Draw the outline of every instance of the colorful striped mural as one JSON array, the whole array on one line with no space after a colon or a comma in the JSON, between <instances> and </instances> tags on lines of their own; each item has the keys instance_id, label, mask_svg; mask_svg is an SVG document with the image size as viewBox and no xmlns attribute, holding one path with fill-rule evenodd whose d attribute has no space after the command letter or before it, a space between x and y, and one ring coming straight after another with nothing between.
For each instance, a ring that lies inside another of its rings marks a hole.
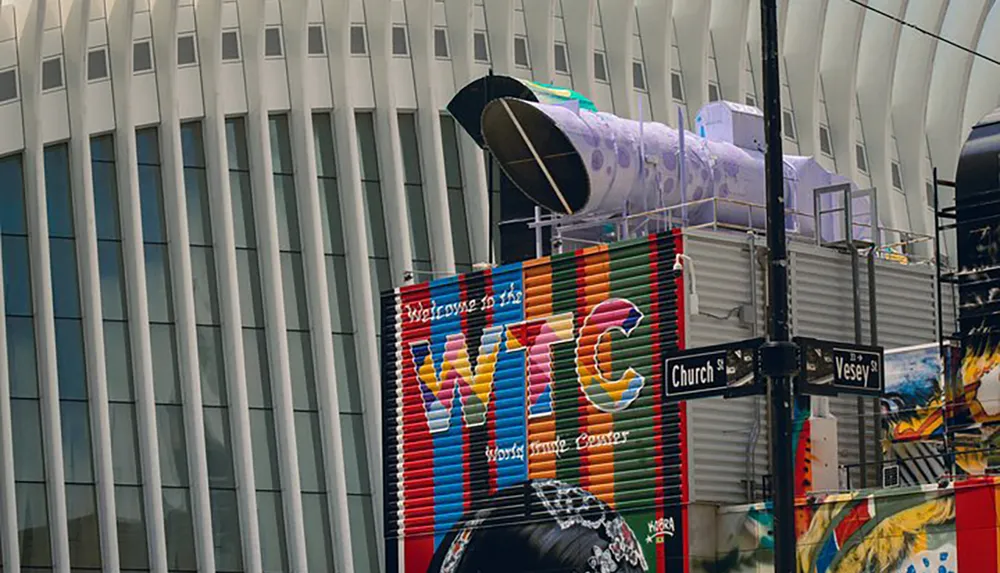
<instances>
[{"instance_id":1,"label":"colorful striped mural","mask_svg":"<svg viewBox=\"0 0 1000 573\"><path fill-rule=\"evenodd\" d=\"M671 269L681 243L679 235L667 233L405 287L382 295L386 571L425 573L433 562L459 563L463 544L470 540L469 523L499 511L511 524L533 520L524 497L524 484L548 484L550 480L579 487L622 517L627 535L615 537L615 556L628 555L621 539L637 544L650 571L686 571L686 455L683 406L662 402L662 365L666 353L676 350L682 337L678 274Z\"/></svg>"}]
</instances>

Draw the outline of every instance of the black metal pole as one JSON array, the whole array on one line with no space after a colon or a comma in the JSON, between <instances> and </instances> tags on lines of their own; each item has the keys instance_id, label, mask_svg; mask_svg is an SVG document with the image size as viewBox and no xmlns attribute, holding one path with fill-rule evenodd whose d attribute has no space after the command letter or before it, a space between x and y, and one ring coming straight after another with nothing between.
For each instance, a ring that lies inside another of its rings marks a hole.
<instances>
[{"instance_id":1,"label":"black metal pole","mask_svg":"<svg viewBox=\"0 0 1000 573\"><path fill-rule=\"evenodd\" d=\"M497 190L494 189L494 160L491 153L487 150L484 154L486 163L488 211L488 262L491 266L495 264L496 260L496 252L494 241L496 221L494 220L495 214L495 208L494 201ZM491 90L493 71L492 66L487 73L489 77L485 83L484 96L484 107L489 104L491 97Z\"/></svg>"},{"instance_id":2,"label":"black metal pole","mask_svg":"<svg viewBox=\"0 0 1000 573\"><path fill-rule=\"evenodd\" d=\"M788 295L787 250L785 228L783 163L778 41L776 0L761 0L763 95L766 142L765 176L767 191L767 242L771 257L769 269L769 294L771 313L771 341L762 349L761 366L770 381L770 395L773 423L770 429L773 483L772 492L772 508L774 521L775 573L795 573L795 550L794 507L795 499L793 437L793 401L792 378L798 370L797 349L790 341Z\"/></svg>"}]
</instances>

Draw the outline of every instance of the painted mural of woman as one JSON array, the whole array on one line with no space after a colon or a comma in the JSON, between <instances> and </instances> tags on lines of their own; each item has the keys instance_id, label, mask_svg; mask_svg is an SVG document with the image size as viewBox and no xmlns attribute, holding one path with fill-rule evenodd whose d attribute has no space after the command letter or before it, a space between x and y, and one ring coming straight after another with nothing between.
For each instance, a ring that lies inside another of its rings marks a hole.
<instances>
[{"instance_id":1,"label":"painted mural of woman","mask_svg":"<svg viewBox=\"0 0 1000 573\"><path fill-rule=\"evenodd\" d=\"M444 538L433 558L427 573L638 573L650 570L635 534L620 515L592 494L581 488L553 480L532 480L491 497L484 506L464 517Z\"/></svg>"}]
</instances>

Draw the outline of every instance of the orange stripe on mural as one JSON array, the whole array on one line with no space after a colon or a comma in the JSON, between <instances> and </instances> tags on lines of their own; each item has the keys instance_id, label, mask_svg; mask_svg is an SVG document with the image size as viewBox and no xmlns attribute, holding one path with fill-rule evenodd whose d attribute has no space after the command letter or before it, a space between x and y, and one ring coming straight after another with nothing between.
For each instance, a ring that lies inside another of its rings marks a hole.
<instances>
[{"instance_id":1,"label":"orange stripe on mural","mask_svg":"<svg viewBox=\"0 0 1000 573\"><path fill-rule=\"evenodd\" d=\"M529 320L552 315L552 280L550 259L547 257L524 263L525 320ZM547 444L554 443L556 439L556 428L554 417L528 418L528 479L548 478L556 479L556 453L550 448L539 448L536 454L531 444Z\"/></svg>"}]
</instances>

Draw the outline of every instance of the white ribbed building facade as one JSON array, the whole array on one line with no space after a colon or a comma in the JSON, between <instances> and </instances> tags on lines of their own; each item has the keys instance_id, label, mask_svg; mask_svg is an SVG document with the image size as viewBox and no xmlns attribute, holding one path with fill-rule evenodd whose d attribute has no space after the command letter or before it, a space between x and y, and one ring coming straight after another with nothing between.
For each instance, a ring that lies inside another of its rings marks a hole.
<instances>
[{"instance_id":1,"label":"white ribbed building facade","mask_svg":"<svg viewBox=\"0 0 1000 573\"><path fill-rule=\"evenodd\" d=\"M573 88L592 98L600 109L676 125L678 104L690 119L708 100L760 101L759 8L754 0L4 0L0 8L0 306L0 533L0 572L379 571L381 453L377 294L415 270L418 281L488 260L488 198L482 153L443 111L455 91L488 70ZM952 177L961 142L972 123L999 103L1000 68L843 0L781 1L786 153L816 156L826 166L879 189L882 217L889 226L928 234L932 229L926 191L932 163ZM991 0L872 0L871 5L992 57L1000 56L1000 8Z\"/></svg>"}]
</instances>

